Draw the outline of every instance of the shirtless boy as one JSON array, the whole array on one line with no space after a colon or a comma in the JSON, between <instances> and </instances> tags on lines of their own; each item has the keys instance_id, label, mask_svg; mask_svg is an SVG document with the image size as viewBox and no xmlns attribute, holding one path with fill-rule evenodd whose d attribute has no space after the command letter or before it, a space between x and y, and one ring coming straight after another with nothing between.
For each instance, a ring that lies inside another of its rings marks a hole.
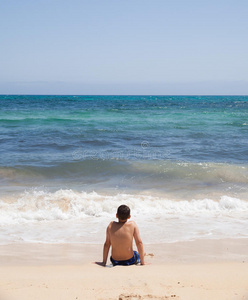
<instances>
[{"instance_id":1,"label":"shirtless boy","mask_svg":"<svg viewBox=\"0 0 248 300\"><path fill-rule=\"evenodd\" d=\"M122 205L118 207L116 217L118 218L118 222L111 222L107 228L106 235L106 240L104 244L103 251L103 261L101 265L105 266L107 261L110 245L112 248L111 255L110 259L113 265L130 265L140 263L143 265L145 264L144 259L144 252L142 240L141 240L138 227L134 221L128 221L130 218L130 209L127 205ZM134 238L138 251L133 251L133 238Z\"/></svg>"}]
</instances>

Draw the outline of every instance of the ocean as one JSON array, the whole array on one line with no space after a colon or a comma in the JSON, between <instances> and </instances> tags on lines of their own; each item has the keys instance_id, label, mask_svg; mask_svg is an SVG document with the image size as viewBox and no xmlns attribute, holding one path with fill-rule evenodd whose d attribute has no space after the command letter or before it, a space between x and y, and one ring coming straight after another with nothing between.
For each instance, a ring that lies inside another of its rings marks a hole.
<instances>
[{"instance_id":1,"label":"ocean","mask_svg":"<svg viewBox=\"0 0 248 300\"><path fill-rule=\"evenodd\" d=\"M64 96L0 95L0 244L39 242L44 243L104 243L106 227L111 220L115 220L116 208L122 204L130 205L132 218L138 224L144 244L167 243L199 239L240 238L248 238L248 96Z\"/></svg>"}]
</instances>

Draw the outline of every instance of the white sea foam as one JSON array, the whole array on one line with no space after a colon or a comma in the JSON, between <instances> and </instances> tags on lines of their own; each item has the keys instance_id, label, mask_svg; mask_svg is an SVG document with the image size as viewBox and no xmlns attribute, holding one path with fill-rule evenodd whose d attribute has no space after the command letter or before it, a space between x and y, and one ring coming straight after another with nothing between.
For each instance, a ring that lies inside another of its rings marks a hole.
<instances>
[{"instance_id":1,"label":"white sea foam","mask_svg":"<svg viewBox=\"0 0 248 300\"><path fill-rule=\"evenodd\" d=\"M59 190L53 193L52 192L33 190L20 195L16 200L4 199L0 200L0 224L1 228L0 243L25 242L39 242L60 243L65 242L98 243L103 241L107 224L115 218L116 208L121 204L126 204L130 206L133 220L138 223L143 236L146 243L172 242L178 240L186 240L199 238L238 237L248 237L247 231L248 219L248 202L226 196L222 196L219 201L208 199L185 201L173 201L169 199L154 196L125 194L111 195L103 195L96 193L76 192L72 190Z\"/></svg>"},{"instance_id":2,"label":"white sea foam","mask_svg":"<svg viewBox=\"0 0 248 300\"><path fill-rule=\"evenodd\" d=\"M0 200L0 225L16 224L20 223L65 220L81 220L87 217L98 217L105 216L112 217L116 211L116 207L122 203L125 203L131 207L133 215L137 215L142 211L142 215L150 215L157 217L164 215L178 216L179 214L183 216L188 215L193 216L206 215L210 215L214 216L219 215L228 216L232 213L236 213L245 214L248 210L248 202L226 196L222 196L219 201L208 199L185 201L186 200L174 201L164 198L145 195L132 195L128 194L106 195L102 195L95 192L88 193L84 192L79 193L72 190L59 190L53 193L44 191L33 190L33 191L26 192L17 198L16 201Z\"/></svg>"}]
</instances>

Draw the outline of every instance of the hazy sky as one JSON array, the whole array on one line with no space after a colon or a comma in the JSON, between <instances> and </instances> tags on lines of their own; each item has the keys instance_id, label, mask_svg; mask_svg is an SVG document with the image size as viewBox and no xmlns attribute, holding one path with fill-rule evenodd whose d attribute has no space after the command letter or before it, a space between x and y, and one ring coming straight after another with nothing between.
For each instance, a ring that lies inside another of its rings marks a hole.
<instances>
[{"instance_id":1,"label":"hazy sky","mask_svg":"<svg viewBox=\"0 0 248 300\"><path fill-rule=\"evenodd\" d=\"M26 94L248 94L248 0L108 0L58 0L0 0L0 93Z\"/></svg>"}]
</instances>

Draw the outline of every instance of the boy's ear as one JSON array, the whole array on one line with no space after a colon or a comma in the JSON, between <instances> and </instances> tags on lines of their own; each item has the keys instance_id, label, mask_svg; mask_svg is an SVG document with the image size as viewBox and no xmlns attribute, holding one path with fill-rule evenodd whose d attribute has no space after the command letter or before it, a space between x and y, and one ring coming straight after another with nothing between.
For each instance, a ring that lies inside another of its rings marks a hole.
<instances>
[{"instance_id":1,"label":"boy's ear","mask_svg":"<svg viewBox=\"0 0 248 300\"><path fill-rule=\"evenodd\" d=\"M132 218L131 217L131 215L129 215L128 219Z\"/></svg>"},{"instance_id":2,"label":"boy's ear","mask_svg":"<svg viewBox=\"0 0 248 300\"><path fill-rule=\"evenodd\" d=\"M117 212L116 214L116 218L118 218Z\"/></svg>"}]
</instances>

